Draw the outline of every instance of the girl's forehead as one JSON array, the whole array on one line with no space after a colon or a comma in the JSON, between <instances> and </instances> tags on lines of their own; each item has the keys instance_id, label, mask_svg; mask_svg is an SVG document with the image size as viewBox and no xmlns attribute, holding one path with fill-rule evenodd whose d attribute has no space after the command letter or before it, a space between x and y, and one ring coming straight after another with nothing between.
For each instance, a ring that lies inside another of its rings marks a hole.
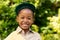
<instances>
[{"instance_id":1,"label":"girl's forehead","mask_svg":"<svg viewBox=\"0 0 60 40\"><path fill-rule=\"evenodd\" d=\"M33 13L32 10L28 9L23 9L20 11L18 12L22 12Z\"/></svg>"},{"instance_id":2,"label":"girl's forehead","mask_svg":"<svg viewBox=\"0 0 60 40\"><path fill-rule=\"evenodd\" d=\"M33 12L29 9L23 9L18 13L21 14L25 14L23 15L28 14L33 14Z\"/></svg>"}]
</instances>

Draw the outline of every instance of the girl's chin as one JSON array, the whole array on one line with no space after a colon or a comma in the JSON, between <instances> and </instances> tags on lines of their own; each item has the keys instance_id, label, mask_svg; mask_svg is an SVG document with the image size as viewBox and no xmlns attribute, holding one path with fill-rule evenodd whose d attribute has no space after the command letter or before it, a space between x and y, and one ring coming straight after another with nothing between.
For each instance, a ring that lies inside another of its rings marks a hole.
<instances>
[{"instance_id":1,"label":"girl's chin","mask_svg":"<svg viewBox=\"0 0 60 40\"><path fill-rule=\"evenodd\" d=\"M28 30L30 28L21 28L24 30Z\"/></svg>"}]
</instances>

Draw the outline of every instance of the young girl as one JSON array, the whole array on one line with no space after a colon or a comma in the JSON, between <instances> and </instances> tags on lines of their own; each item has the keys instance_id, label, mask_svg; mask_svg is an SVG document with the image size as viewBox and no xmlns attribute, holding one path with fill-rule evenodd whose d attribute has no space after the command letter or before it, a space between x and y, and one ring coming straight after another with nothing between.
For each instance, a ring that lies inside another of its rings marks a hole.
<instances>
[{"instance_id":1,"label":"young girl","mask_svg":"<svg viewBox=\"0 0 60 40\"><path fill-rule=\"evenodd\" d=\"M16 30L17 31L13 31L5 40L41 40L40 35L37 33L31 30L30 29L31 26L34 22L34 15L35 9L34 5L33 5L29 3L23 3L19 5L18 5L15 10L16 14L17 14L16 18L16 22L17 21L19 25Z\"/></svg>"}]
</instances>

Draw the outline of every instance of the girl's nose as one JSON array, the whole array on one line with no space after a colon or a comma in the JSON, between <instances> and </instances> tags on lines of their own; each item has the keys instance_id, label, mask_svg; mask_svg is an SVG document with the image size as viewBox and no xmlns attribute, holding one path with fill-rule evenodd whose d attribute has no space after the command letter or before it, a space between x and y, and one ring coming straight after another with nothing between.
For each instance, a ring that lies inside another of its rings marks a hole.
<instances>
[{"instance_id":1,"label":"girl's nose","mask_svg":"<svg viewBox=\"0 0 60 40\"><path fill-rule=\"evenodd\" d=\"M25 18L24 21L25 22L29 21Z\"/></svg>"}]
</instances>

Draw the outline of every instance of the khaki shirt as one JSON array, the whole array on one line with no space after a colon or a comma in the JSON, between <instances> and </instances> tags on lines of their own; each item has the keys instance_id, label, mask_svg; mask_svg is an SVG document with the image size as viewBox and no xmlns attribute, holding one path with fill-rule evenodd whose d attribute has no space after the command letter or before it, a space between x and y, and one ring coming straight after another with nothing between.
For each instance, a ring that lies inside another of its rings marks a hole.
<instances>
[{"instance_id":1,"label":"khaki shirt","mask_svg":"<svg viewBox=\"0 0 60 40\"><path fill-rule=\"evenodd\" d=\"M41 40L41 38L39 34L30 30L31 31L29 31L25 34L23 30L19 27L18 27L16 31L12 32L5 40Z\"/></svg>"}]
</instances>

